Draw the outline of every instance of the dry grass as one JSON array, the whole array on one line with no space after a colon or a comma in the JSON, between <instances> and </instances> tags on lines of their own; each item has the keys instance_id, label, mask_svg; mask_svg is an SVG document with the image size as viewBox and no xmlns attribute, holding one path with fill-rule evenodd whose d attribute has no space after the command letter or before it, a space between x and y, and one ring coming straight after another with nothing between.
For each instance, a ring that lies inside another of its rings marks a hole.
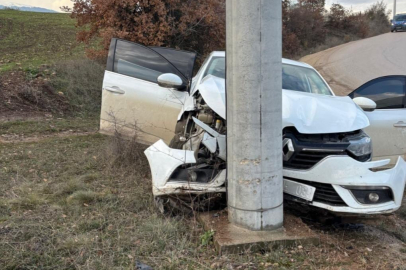
<instances>
[{"instance_id":1,"label":"dry grass","mask_svg":"<svg viewBox=\"0 0 406 270\"><path fill-rule=\"evenodd\" d=\"M383 234L390 242L366 229L362 230L348 230L309 223L323 241L320 247L294 248L254 254L218 256L213 245L193 216L165 217L154 208L148 165L144 156L139 153L144 149L136 144L128 148L133 152L118 150L132 142L98 135L64 137L54 137L31 143L0 144L0 255L0 269L135 269L136 261L140 261L156 269L361 269L369 269L368 265L379 265L381 270L401 265L404 254L405 245L390 234ZM116 162L129 159L127 163Z\"/></svg>"},{"instance_id":2,"label":"dry grass","mask_svg":"<svg viewBox=\"0 0 406 270\"><path fill-rule=\"evenodd\" d=\"M224 264L241 265L258 255L248 255L225 258L218 258L213 246L201 245L200 237L204 232L193 218L180 216L173 218L163 216L154 208L151 193L151 183L147 172L140 172L136 170L126 170L122 167L107 163L104 149L111 143L110 139L99 135L92 135L84 137L52 138L36 143L25 143L0 145L0 184L2 188L0 198L0 269L134 269L135 261L139 260L157 269L208 269L212 263L212 259L217 258ZM145 157L137 163L146 167ZM286 265L294 265L287 258ZM287 257L281 252L282 259Z\"/></svg>"}]
</instances>

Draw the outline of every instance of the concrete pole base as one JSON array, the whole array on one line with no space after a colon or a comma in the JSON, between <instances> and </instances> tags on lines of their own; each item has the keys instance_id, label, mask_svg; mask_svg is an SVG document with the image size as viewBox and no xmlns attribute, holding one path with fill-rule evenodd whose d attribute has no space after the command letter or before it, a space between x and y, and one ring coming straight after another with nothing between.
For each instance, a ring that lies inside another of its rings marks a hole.
<instances>
[{"instance_id":1,"label":"concrete pole base","mask_svg":"<svg viewBox=\"0 0 406 270\"><path fill-rule=\"evenodd\" d=\"M309 245L318 245L320 241L319 237L305 224L297 217L285 213L284 220L285 227L270 231L254 231L243 228L230 223L228 219L227 211L225 210L220 212L216 211L203 213L200 213L198 217L205 230L215 230L214 240L214 244L220 255L229 254L236 254L262 251L263 250L268 251L282 247L291 247L300 245L304 246Z\"/></svg>"},{"instance_id":2,"label":"concrete pole base","mask_svg":"<svg viewBox=\"0 0 406 270\"><path fill-rule=\"evenodd\" d=\"M277 229L283 227L283 206L281 205L277 208L260 211L250 211L239 209L234 208L229 205L228 209L228 213L230 220L236 225L254 231L269 231Z\"/></svg>"}]
</instances>

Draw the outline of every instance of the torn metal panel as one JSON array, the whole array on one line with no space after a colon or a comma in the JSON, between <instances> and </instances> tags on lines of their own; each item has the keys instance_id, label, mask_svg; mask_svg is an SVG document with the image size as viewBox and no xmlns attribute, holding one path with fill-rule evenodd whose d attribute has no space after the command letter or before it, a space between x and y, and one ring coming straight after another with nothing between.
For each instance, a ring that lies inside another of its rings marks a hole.
<instances>
[{"instance_id":1,"label":"torn metal panel","mask_svg":"<svg viewBox=\"0 0 406 270\"><path fill-rule=\"evenodd\" d=\"M196 161L193 151L171 149L161 140L160 140L145 151L145 155L147 156L151 169L153 186L153 192L154 196L186 193L192 193L197 194L202 193L221 192L225 192L226 171L224 170L220 171L209 183L185 182L177 182L176 179L172 180L170 178L174 171L179 167L186 164L194 164Z\"/></svg>"},{"instance_id":2,"label":"torn metal panel","mask_svg":"<svg viewBox=\"0 0 406 270\"><path fill-rule=\"evenodd\" d=\"M213 178L213 180L208 183L186 182L179 182L168 180L164 186L160 187L153 186L153 192L154 196L168 195L181 194L198 194L213 193L226 192L225 184L226 178L226 170L222 170L217 176Z\"/></svg>"},{"instance_id":3,"label":"torn metal panel","mask_svg":"<svg viewBox=\"0 0 406 270\"><path fill-rule=\"evenodd\" d=\"M151 170L153 183L153 187L163 187L167 182L169 178L176 168L184 164L190 164L197 163L193 151L180 150L174 149L169 148L161 139L159 141L147 149L144 152L149 162Z\"/></svg>"},{"instance_id":4,"label":"torn metal panel","mask_svg":"<svg viewBox=\"0 0 406 270\"><path fill-rule=\"evenodd\" d=\"M217 149L217 139L211 136L207 133L204 133L203 139L202 142L207 148L211 153L215 153Z\"/></svg>"},{"instance_id":5,"label":"torn metal panel","mask_svg":"<svg viewBox=\"0 0 406 270\"><path fill-rule=\"evenodd\" d=\"M215 130L210 127L206 124L194 117L193 116L193 121L199 126L205 130L208 133L215 138L216 138L219 148L219 158L226 160L227 153L226 152L226 136L224 135L222 135Z\"/></svg>"},{"instance_id":6,"label":"torn metal panel","mask_svg":"<svg viewBox=\"0 0 406 270\"><path fill-rule=\"evenodd\" d=\"M217 141L219 146L219 153L218 157L224 160L228 159L227 158L226 145L226 137L225 135L221 135L217 137Z\"/></svg>"}]
</instances>

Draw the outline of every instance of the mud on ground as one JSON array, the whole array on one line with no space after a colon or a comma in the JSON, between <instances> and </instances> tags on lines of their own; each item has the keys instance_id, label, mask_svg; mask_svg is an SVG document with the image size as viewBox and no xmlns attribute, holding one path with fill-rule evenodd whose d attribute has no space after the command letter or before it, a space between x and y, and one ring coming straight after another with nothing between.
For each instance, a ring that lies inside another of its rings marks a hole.
<instances>
[{"instance_id":1,"label":"mud on ground","mask_svg":"<svg viewBox=\"0 0 406 270\"><path fill-rule=\"evenodd\" d=\"M49 79L54 75L47 69L47 66L42 66L38 73L34 74L20 70L12 72L4 73L0 74L0 121L31 120L37 120L46 117L54 115L62 116L69 112L69 104L63 94L57 93L49 83Z\"/></svg>"}]
</instances>

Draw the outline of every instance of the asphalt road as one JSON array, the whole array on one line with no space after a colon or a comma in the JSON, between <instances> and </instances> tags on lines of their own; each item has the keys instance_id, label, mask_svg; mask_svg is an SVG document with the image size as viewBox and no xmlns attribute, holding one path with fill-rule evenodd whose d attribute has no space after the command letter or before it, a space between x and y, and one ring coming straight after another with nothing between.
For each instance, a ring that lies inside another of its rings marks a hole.
<instances>
[{"instance_id":1,"label":"asphalt road","mask_svg":"<svg viewBox=\"0 0 406 270\"><path fill-rule=\"evenodd\" d=\"M374 37L345 44L314 54L303 57L300 61L308 63L317 69L327 81L337 95L346 95L365 83L375 78L390 75L406 75L406 32L390 33Z\"/></svg>"}]
</instances>

